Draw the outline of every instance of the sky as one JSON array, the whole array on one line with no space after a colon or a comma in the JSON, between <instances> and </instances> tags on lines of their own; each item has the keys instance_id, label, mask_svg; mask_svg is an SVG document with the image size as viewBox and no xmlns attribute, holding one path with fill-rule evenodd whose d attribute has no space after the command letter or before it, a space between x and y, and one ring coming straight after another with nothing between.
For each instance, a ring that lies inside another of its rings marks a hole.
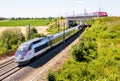
<instances>
[{"instance_id":1,"label":"sky","mask_svg":"<svg viewBox=\"0 0 120 81\"><path fill-rule=\"evenodd\" d=\"M104 11L108 13L109 16L120 16L120 0L0 0L0 17L9 17L7 18L14 17L51 17L49 16L54 17L65 16L72 15L74 11L74 14L80 14L84 13L85 8L88 13L91 12L99 11L99 9L100 7L100 11Z\"/></svg>"}]
</instances>

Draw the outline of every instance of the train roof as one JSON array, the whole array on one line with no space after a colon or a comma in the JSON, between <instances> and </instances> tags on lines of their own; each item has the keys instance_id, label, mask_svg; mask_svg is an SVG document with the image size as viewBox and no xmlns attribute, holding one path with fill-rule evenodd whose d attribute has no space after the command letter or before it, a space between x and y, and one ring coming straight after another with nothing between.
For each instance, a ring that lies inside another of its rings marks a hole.
<instances>
[{"instance_id":1,"label":"train roof","mask_svg":"<svg viewBox=\"0 0 120 81\"><path fill-rule=\"evenodd\" d=\"M38 38L32 39L28 41L22 43L21 45L27 44L28 45L29 45L34 42L37 41L39 41L43 39L45 37L40 37Z\"/></svg>"}]
</instances>

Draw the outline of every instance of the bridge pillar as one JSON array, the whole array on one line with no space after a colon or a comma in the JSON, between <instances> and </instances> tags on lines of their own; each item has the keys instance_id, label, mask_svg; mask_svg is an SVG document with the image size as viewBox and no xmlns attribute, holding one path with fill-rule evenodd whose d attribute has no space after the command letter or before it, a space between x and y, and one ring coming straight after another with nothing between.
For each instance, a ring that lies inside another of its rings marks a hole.
<instances>
[{"instance_id":1,"label":"bridge pillar","mask_svg":"<svg viewBox=\"0 0 120 81\"><path fill-rule=\"evenodd\" d=\"M78 20L66 19L66 25L67 27L71 27L77 24L80 25L82 23L81 20ZM76 22L77 22L77 23L76 24Z\"/></svg>"},{"instance_id":2,"label":"bridge pillar","mask_svg":"<svg viewBox=\"0 0 120 81\"><path fill-rule=\"evenodd\" d=\"M69 27L69 21L70 20L66 19L66 27Z\"/></svg>"}]
</instances>

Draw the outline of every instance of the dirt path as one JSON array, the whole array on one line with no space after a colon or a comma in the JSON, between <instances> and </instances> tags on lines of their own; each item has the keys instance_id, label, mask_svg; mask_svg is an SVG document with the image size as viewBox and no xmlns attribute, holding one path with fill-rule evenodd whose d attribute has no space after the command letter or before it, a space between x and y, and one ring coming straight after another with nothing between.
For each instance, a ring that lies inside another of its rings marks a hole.
<instances>
[{"instance_id":1,"label":"dirt path","mask_svg":"<svg viewBox=\"0 0 120 81\"><path fill-rule=\"evenodd\" d=\"M26 27L28 26L18 26L14 27L0 27L0 34L5 30L9 28L20 28L23 34L26 34ZM47 34L47 32L48 26L36 26L35 28L37 29L38 33L42 33Z\"/></svg>"},{"instance_id":2,"label":"dirt path","mask_svg":"<svg viewBox=\"0 0 120 81\"><path fill-rule=\"evenodd\" d=\"M36 28L39 34L40 33L44 33L45 35L49 32L47 32L48 26L37 26Z\"/></svg>"},{"instance_id":3,"label":"dirt path","mask_svg":"<svg viewBox=\"0 0 120 81\"><path fill-rule=\"evenodd\" d=\"M41 67L38 68L28 76L26 78L25 77L23 81L47 81L47 75L49 71L50 70L54 71L60 68L60 67L66 60L70 59L70 52L71 46L76 44L78 42L79 38L79 37L75 40L73 41L75 42L73 42L69 45L62 51L53 58L51 60Z\"/></svg>"}]
</instances>

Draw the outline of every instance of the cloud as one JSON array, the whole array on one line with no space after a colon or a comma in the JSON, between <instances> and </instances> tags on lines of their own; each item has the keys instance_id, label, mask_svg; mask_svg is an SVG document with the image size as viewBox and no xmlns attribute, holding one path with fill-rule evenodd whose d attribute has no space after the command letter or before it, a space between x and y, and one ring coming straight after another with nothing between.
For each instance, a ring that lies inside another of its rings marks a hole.
<instances>
[{"instance_id":1,"label":"cloud","mask_svg":"<svg viewBox=\"0 0 120 81\"><path fill-rule=\"evenodd\" d=\"M77 0L74 2L81 4L85 3L84 2L83 0Z\"/></svg>"}]
</instances>

